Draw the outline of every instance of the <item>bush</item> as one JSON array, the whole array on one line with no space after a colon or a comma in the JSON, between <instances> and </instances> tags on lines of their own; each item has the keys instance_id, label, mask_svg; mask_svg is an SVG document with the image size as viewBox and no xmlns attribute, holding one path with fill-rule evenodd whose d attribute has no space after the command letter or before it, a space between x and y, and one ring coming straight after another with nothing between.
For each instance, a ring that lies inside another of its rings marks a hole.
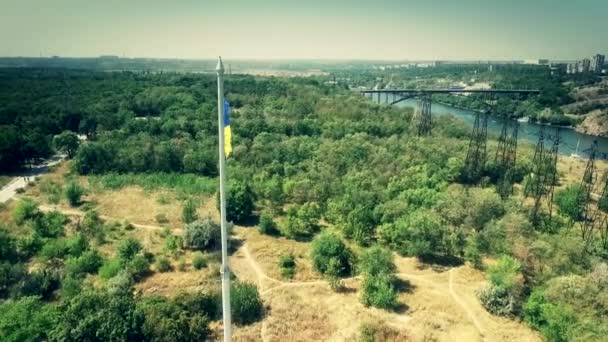
<instances>
[{"instance_id":1,"label":"bush","mask_svg":"<svg viewBox=\"0 0 608 342\"><path fill-rule=\"evenodd\" d=\"M0 338L4 341L10 342L33 341L45 341L49 340L48 335L55 325L60 315L57 309L54 305L45 304L39 297L24 297L19 299L3 303L0 307L2 314L0 317Z\"/></svg>"},{"instance_id":2,"label":"bush","mask_svg":"<svg viewBox=\"0 0 608 342\"><path fill-rule=\"evenodd\" d=\"M124 269L123 264L120 259L114 258L116 259L110 259L105 262L101 267L99 270L99 274L102 279L109 279L115 276L122 270Z\"/></svg>"},{"instance_id":3,"label":"bush","mask_svg":"<svg viewBox=\"0 0 608 342\"><path fill-rule=\"evenodd\" d=\"M83 282L81 277L75 277L71 275L65 275L61 282L61 295L62 299L65 299L73 297L79 294L82 290L82 284Z\"/></svg>"},{"instance_id":4,"label":"bush","mask_svg":"<svg viewBox=\"0 0 608 342\"><path fill-rule=\"evenodd\" d=\"M89 243L87 237L80 233L77 233L71 237L66 240L66 245L68 252L71 256L77 257L81 255L89 249Z\"/></svg>"},{"instance_id":5,"label":"bush","mask_svg":"<svg viewBox=\"0 0 608 342\"><path fill-rule=\"evenodd\" d=\"M280 257L279 262L279 266L282 277L286 278L287 279L291 279L294 277L296 269L296 263L295 259L293 255L284 255Z\"/></svg>"},{"instance_id":6,"label":"bush","mask_svg":"<svg viewBox=\"0 0 608 342\"><path fill-rule=\"evenodd\" d=\"M145 276L150 272L150 261L143 255L137 255L129 262L128 267L129 272L130 272L135 280L139 280Z\"/></svg>"},{"instance_id":7,"label":"bush","mask_svg":"<svg viewBox=\"0 0 608 342\"><path fill-rule=\"evenodd\" d=\"M103 258L96 250L84 252L81 256L68 259L66 263L66 269L67 273L75 277L79 277L84 275L88 273L91 274L97 273L98 269L102 266L103 262Z\"/></svg>"},{"instance_id":8,"label":"bush","mask_svg":"<svg viewBox=\"0 0 608 342\"><path fill-rule=\"evenodd\" d=\"M393 284L393 280L392 276L384 274L375 276L367 275L363 278L362 286L361 301L364 305L389 310L394 309L398 306L397 297L397 293Z\"/></svg>"},{"instance_id":9,"label":"bush","mask_svg":"<svg viewBox=\"0 0 608 342\"><path fill-rule=\"evenodd\" d=\"M194 200L190 199L189 199L184 202L184 204L182 210L182 219L183 223L188 224L198 219L197 208L197 206Z\"/></svg>"},{"instance_id":10,"label":"bush","mask_svg":"<svg viewBox=\"0 0 608 342\"><path fill-rule=\"evenodd\" d=\"M129 238L121 242L121 243L118 247L118 254L119 258L125 262L132 260L142 249L141 243L133 238Z\"/></svg>"},{"instance_id":11,"label":"bush","mask_svg":"<svg viewBox=\"0 0 608 342\"><path fill-rule=\"evenodd\" d=\"M179 254L180 249L183 244L183 239L179 236L177 236L170 234L165 237L165 249L172 254L175 255Z\"/></svg>"},{"instance_id":12,"label":"bush","mask_svg":"<svg viewBox=\"0 0 608 342\"><path fill-rule=\"evenodd\" d=\"M14 209L12 215L13 219L17 225L21 225L27 220L33 219L39 217L41 214L38 208L38 204L33 201L33 200L25 198L20 200Z\"/></svg>"},{"instance_id":13,"label":"bush","mask_svg":"<svg viewBox=\"0 0 608 342\"><path fill-rule=\"evenodd\" d=\"M67 217L61 213L57 211L53 211L43 215L39 215L36 219L32 221L32 228L39 236L47 238L56 238L64 235L64 225L69 221Z\"/></svg>"},{"instance_id":14,"label":"bush","mask_svg":"<svg viewBox=\"0 0 608 342\"><path fill-rule=\"evenodd\" d=\"M231 289L231 301L232 313L235 323L244 325L245 324L253 323L261 318L263 314L263 303L255 284L244 282L237 282L232 284Z\"/></svg>"},{"instance_id":15,"label":"bush","mask_svg":"<svg viewBox=\"0 0 608 342\"><path fill-rule=\"evenodd\" d=\"M259 222L259 230L262 234L271 235L277 235L279 232L277 228L277 226L273 219L271 214L269 212L265 211L261 214Z\"/></svg>"},{"instance_id":16,"label":"bush","mask_svg":"<svg viewBox=\"0 0 608 342\"><path fill-rule=\"evenodd\" d=\"M162 224L168 223L169 221L169 220L166 215L167 214L162 213L158 213L160 214L155 215L155 219L157 223Z\"/></svg>"},{"instance_id":17,"label":"bush","mask_svg":"<svg viewBox=\"0 0 608 342\"><path fill-rule=\"evenodd\" d=\"M60 283L58 274L48 269L43 269L39 271L34 271L26 276L20 285L20 294L24 296L39 296L45 299L50 299L53 292L59 288Z\"/></svg>"},{"instance_id":18,"label":"bush","mask_svg":"<svg viewBox=\"0 0 608 342\"><path fill-rule=\"evenodd\" d=\"M66 186L64 192L65 190L65 196L69 204L73 207L77 206L80 204L82 195L84 194L84 189L75 181L70 181Z\"/></svg>"},{"instance_id":19,"label":"bush","mask_svg":"<svg viewBox=\"0 0 608 342\"><path fill-rule=\"evenodd\" d=\"M510 293L505 289L501 287L495 286L491 286L479 292L479 298L482 304L486 309L489 312L496 315L501 315L505 316L515 313L517 308L517 299Z\"/></svg>"},{"instance_id":20,"label":"bush","mask_svg":"<svg viewBox=\"0 0 608 342\"><path fill-rule=\"evenodd\" d=\"M563 189L556 191L555 196L555 202L558 206L560 214L568 218L571 222L583 220L584 213L585 193L583 188L578 183L573 185L570 185Z\"/></svg>"},{"instance_id":21,"label":"bush","mask_svg":"<svg viewBox=\"0 0 608 342\"><path fill-rule=\"evenodd\" d=\"M171 263L168 258L162 256L158 258L157 257L156 265L156 269L160 272L167 272L172 270L172 266Z\"/></svg>"},{"instance_id":22,"label":"bush","mask_svg":"<svg viewBox=\"0 0 608 342\"><path fill-rule=\"evenodd\" d=\"M383 274L391 274L395 271L395 266L393 260L393 256L391 252L379 246L375 246L364 251L360 258L359 267L361 272L367 275L373 276L377 276Z\"/></svg>"},{"instance_id":23,"label":"bush","mask_svg":"<svg viewBox=\"0 0 608 342\"><path fill-rule=\"evenodd\" d=\"M41 258L47 261L55 259L62 259L68 254L69 250L65 240L61 239L56 240L48 240L42 247L39 254Z\"/></svg>"},{"instance_id":24,"label":"bush","mask_svg":"<svg viewBox=\"0 0 608 342\"><path fill-rule=\"evenodd\" d=\"M233 179L228 181L226 195L226 214L227 220L237 223L241 223L250 218L254 207L255 196L249 184L243 181ZM218 198L218 205L219 203L219 196Z\"/></svg>"},{"instance_id":25,"label":"bush","mask_svg":"<svg viewBox=\"0 0 608 342\"><path fill-rule=\"evenodd\" d=\"M329 276L335 276L344 277L350 275L352 271L352 254L339 237L332 233L324 233L313 240L312 245L311 257L313 262L313 266L316 271Z\"/></svg>"},{"instance_id":26,"label":"bush","mask_svg":"<svg viewBox=\"0 0 608 342\"><path fill-rule=\"evenodd\" d=\"M193 257L192 262L193 267L197 270L199 270L207 266L207 263L205 258L202 253L198 252L196 252Z\"/></svg>"},{"instance_id":27,"label":"bush","mask_svg":"<svg viewBox=\"0 0 608 342\"><path fill-rule=\"evenodd\" d=\"M451 249L448 243L449 232L447 228L441 221L441 219L434 211L424 209L415 211L403 218L392 224L390 223L380 226L378 230L380 241L403 255L408 255L421 257L433 255L444 255L449 253Z\"/></svg>"},{"instance_id":28,"label":"bush","mask_svg":"<svg viewBox=\"0 0 608 342\"><path fill-rule=\"evenodd\" d=\"M219 244L221 236L220 226L214 222L209 218L203 218L203 219L195 221L187 225L184 233L183 242L185 248L202 250L215 248Z\"/></svg>"},{"instance_id":29,"label":"bush","mask_svg":"<svg viewBox=\"0 0 608 342\"><path fill-rule=\"evenodd\" d=\"M308 202L297 208L292 206L287 212L287 223L285 229L285 235L294 239L310 239L319 229L320 210L318 204Z\"/></svg>"}]
</instances>

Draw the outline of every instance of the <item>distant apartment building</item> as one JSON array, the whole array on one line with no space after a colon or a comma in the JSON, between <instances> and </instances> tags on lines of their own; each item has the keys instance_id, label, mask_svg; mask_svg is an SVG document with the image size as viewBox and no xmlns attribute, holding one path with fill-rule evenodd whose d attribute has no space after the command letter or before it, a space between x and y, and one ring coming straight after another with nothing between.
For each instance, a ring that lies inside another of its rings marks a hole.
<instances>
[{"instance_id":1,"label":"distant apartment building","mask_svg":"<svg viewBox=\"0 0 608 342\"><path fill-rule=\"evenodd\" d=\"M590 71L594 72L594 73L598 74L602 72L605 60L605 55L597 54L594 57L593 55L590 66Z\"/></svg>"}]
</instances>

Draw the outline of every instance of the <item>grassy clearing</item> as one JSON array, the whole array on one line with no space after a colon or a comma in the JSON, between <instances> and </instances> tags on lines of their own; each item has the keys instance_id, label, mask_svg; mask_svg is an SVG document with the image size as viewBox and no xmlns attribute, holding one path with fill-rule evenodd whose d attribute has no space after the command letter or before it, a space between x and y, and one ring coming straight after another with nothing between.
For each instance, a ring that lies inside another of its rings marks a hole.
<instances>
[{"instance_id":1,"label":"grassy clearing","mask_svg":"<svg viewBox=\"0 0 608 342\"><path fill-rule=\"evenodd\" d=\"M193 174L159 173L139 174L127 174L109 173L104 175L88 177L90 184L105 189L115 190L134 185L139 186L147 190L164 189L172 189L180 194L187 195L209 195L215 193L217 186L217 180L213 178L204 177Z\"/></svg>"}]
</instances>

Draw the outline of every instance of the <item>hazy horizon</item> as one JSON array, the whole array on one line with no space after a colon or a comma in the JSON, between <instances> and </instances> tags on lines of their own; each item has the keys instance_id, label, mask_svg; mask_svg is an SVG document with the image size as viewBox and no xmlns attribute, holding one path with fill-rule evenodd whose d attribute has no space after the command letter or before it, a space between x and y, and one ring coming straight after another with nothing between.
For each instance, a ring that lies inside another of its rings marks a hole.
<instances>
[{"instance_id":1,"label":"hazy horizon","mask_svg":"<svg viewBox=\"0 0 608 342\"><path fill-rule=\"evenodd\" d=\"M2 11L0 15L0 57L47 57L55 55L66 57L96 57L102 55L114 55L132 58L215 59L219 55L232 60L380 60L384 61L449 60L527 60L541 58L572 60L598 53L608 53L608 42L603 25L608 8L608 1L584 0L573 3L557 3L547 0L482 1L478 0L450 1L446 0L401 2L393 0L367 1L325 1L313 0L303 3L292 1L230 1L214 2L187 0L169 3L153 0L86 2L74 0L59 0L51 2L39 0L16 1L0 0Z\"/></svg>"}]
</instances>

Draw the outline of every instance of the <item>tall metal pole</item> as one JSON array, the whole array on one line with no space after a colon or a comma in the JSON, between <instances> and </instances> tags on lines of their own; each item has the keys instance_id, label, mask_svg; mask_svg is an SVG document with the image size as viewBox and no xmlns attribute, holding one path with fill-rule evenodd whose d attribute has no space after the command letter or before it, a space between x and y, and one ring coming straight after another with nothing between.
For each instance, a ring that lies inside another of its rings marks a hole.
<instances>
[{"instance_id":1,"label":"tall metal pole","mask_svg":"<svg viewBox=\"0 0 608 342\"><path fill-rule=\"evenodd\" d=\"M224 98L223 83L224 67L220 56L216 67L218 88L218 125L219 147L219 164L220 186L220 205L221 227L221 243L222 265L221 271L222 283L222 302L224 330L224 342L231 342L231 317L230 294L230 273L227 249L228 234L226 225L226 209L225 186L226 179L225 170L224 131Z\"/></svg>"}]
</instances>

